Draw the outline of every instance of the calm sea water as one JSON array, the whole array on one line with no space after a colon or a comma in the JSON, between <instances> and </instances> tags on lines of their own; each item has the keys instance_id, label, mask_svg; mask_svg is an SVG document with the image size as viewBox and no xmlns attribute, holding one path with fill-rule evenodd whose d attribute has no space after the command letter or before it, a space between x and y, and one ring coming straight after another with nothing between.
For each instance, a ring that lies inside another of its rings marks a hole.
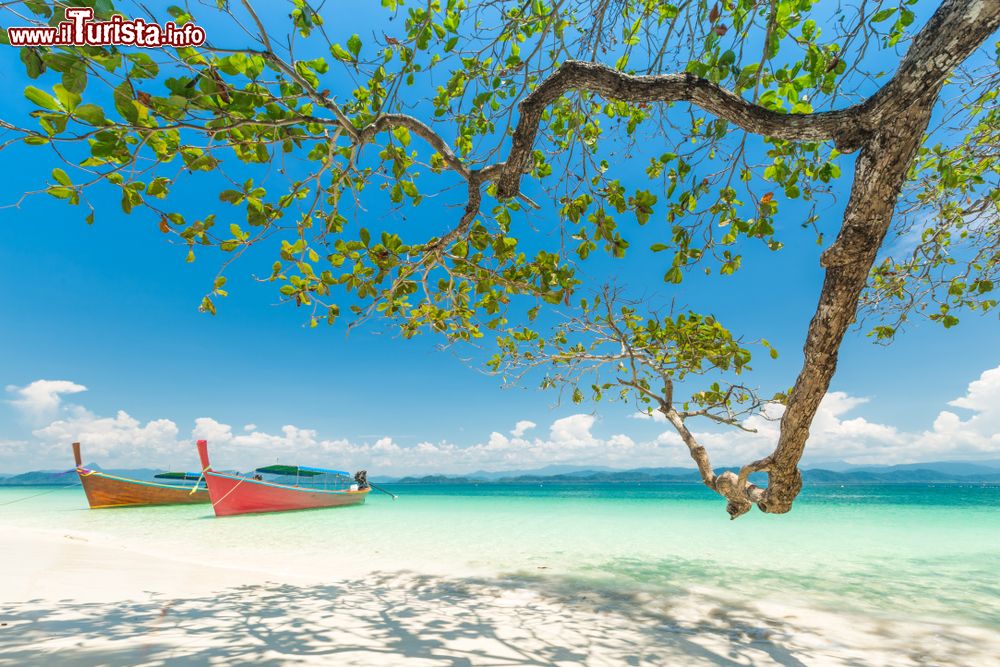
<instances>
[{"instance_id":1,"label":"calm sea water","mask_svg":"<svg viewBox=\"0 0 1000 667\"><path fill-rule=\"evenodd\" d=\"M357 570L406 570L451 575L480 574L555 575L581 582L656 592L701 589L821 608L866 610L1000 627L1000 486L943 485L815 486L806 489L791 514L773 517L756 512L730 522L718 497L696 485L398 485L389 487L401 496L396 502L373 491L364 507L215 519L208 506L88 510L81 489L0 488L0 529L11 526L83 533L141 551L201 562L279 572L307 572L323 577L345 576L341 563L357 563Z\"/></svg>"}]
</instances>

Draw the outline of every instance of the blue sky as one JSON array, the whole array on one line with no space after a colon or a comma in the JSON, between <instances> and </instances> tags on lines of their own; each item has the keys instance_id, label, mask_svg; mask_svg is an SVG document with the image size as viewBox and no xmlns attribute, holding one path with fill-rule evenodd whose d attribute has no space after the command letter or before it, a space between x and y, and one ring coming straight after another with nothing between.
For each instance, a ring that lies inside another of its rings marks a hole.
<instances>
[{"instance_id":1,"label":"blue sky","mask_svg":"<svg viewBox=\"0 0 1000 667\"><path fill-rule=\"evenodd\" d=\"M618 403L574 406L532 388L502 391L499 379L484 374L452 353L439 351L432 336L405 341L375 325L345 335L344 328L305 328L303 313L277 303L274 287L247 279L252 270L265 271L269 261L230 271L229 294L214 319L196 310L219 265L210 255L186 265L186 249L168 244L148 215L123 216L115 195L96 198L97 223L84 225L84 211L45 197L30 197L17 208L0 208L0 375L0 472L66 466L69 442L76 433L105 465L182 464L195 460L186 447L194 435L211 435L234 466L297 456L315 463L364 467L386 473L522 468L557 462L616 466L685 464L684 454L662 423L634 418L634 407ZM813 460L904 461L950 458L996 458L1000 381L1000 362L996 316L968 317L954 330L918 322L890 347L875 346L860 331L848 335L811 456ZM800 349L822 279L814 236L794 221L782 233L787 247L779 253L748 252L745 268L730 280L687 280L679 297L752 337L766 336L782 353L776 362L761 354L751 381L768 390L791 386L801 363ZM54 164L46 150L17 147L2 154L0 205L14 204L23 192L43 187ZM621 261L600 259L590 269L664 301L675 295L660 283L662 256L636 253ZM32 107L19 93L27 81L15 50L0 46L0 83L5 91L3 119L23 120ZM734 463L766 447L769 425L754 439L695 425L718 447L717 463ZM407 227L437 229L452 211L430 203L407 213ZM373 191L368 205L384 224L394 224ZM207 190L189 206L215 206L214 192ZM835 222L839 206L825 212Z\"/></svg>"}]
</instances>

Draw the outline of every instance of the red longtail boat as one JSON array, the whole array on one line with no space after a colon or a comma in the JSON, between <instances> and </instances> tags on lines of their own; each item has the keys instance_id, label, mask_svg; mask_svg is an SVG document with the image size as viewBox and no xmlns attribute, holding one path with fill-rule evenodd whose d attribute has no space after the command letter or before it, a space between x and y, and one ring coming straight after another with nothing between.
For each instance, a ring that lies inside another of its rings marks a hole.
<instances>
[{"instance_id":1,"label":"red longtail boat","mask_svg":"<svg viewBox=\"0 0 1000 667\"><path fill-rule=\"evenodd\" d=\"M365 471L357 472L352 479L349 472L311 467L276 465L257 469L251 474L231 474L212 470L207 451L207 440L198 440L197 446L204 476L215 514L220 516L313 509L362 504L370 490ZM275 476L282 481L266 481L262 478L265 474Z\"/></svg>"},{"instance_id":2,"label":"red longtail boat","mask_svg":"<svg viewBox=\"0 0 1000 667\"><path fill-rule=\"evenodd\" d=\"M173 480L183 483L160 483L117 476L83 467L79 441L72 444L77 472L91 509L122 507L203 503L210 502L209 494L205 486L200 486L198 473L181 473L169 472L158 474L156 478ZM196 481L193 486L182 484L190 481Z\"/></svg>"}]
</instances>

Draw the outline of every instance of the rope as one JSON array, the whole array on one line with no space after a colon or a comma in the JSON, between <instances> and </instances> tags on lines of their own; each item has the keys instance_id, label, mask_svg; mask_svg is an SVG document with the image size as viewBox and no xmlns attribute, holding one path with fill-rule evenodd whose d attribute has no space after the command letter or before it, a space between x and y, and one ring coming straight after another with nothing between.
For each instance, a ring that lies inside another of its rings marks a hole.
<instances>
[{"instance_id":1,"label":"rope","mask_svg":"<svg viewBox=\"0 0 1000 667\"><path fill-rule=\"evenodd\" d=\"M238 483L223 496L218 500L212 502L213 509L215 507L224 500L240 486L248 478L242 477Z\"/></svg>"},{"instance_id":2,"label":"rope","mask_svg":"<svg viewBox=\"0 0 1000 667\"><path fill-rule=\"evenodd\" d=\"M58 491L75 486L80 485L81 481L77 481L70 484L58 486L52 489L13 500L1 503L0 506L4 506L12 504Z\"/></svg>"},{"instance_id":3,"label":"rope","mask_svg":"<svg viewBox=\"0 0 1000 667\"><path fill-rule=\"evenodd\" d=\"M196 483L192 489L189 493L189 495L193 495L198 489L198 487L204 477L205 473L209 468L205 466L201 471L201 473Z\"/></svg>"},{"instance_id":4,"label":"rope","mask_svg":"<svg viewBox=\"0 0 1000 667\"><path fill-rule=\"evenodd\" d=\"M388 495L392 497L393 500L397 500L398 496L376 485L369 482L370 487Z\"/></svg>"}]
</instances>

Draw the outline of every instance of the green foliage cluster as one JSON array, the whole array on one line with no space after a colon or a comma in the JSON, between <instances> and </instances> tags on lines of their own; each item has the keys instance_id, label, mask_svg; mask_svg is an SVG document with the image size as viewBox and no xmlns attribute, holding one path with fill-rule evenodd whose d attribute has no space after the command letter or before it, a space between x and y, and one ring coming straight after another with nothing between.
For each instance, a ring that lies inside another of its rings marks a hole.
<instances>
[{"instance_id":1,"label":"green foliage cluster","mask_svg":"<svg viewBox=\"0 0 1000 667\"><path fill-rule=\"evenodd\" d=\"M901 211L900 236L908 241L873 268L871 285L862 306L880 320L871 333L879 341L889 342L911 317L923 314L947 328L957 325L962 311L985 313L997 307L997 287L1000 281L1000 89L994 84L984 90L974 86L957 107L963 132L954 132L925 143L912 167L906 200ZM998 43L994 65L1000 73L1000 47Z\"/></svg>"}]
</instances>

